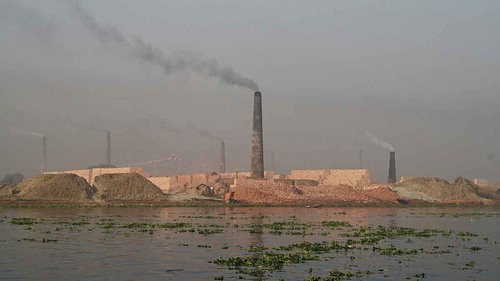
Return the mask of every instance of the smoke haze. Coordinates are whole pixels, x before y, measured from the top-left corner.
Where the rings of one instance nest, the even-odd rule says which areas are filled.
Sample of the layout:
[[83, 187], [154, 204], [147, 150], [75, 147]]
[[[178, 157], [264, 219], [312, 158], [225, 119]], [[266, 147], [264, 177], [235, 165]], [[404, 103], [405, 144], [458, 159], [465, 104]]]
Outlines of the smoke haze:
[[14, 0], [2, 0], [0, 3], [0, 23], [5, 31], [16, 33], [28, 33], [31, 37], [43, 40], [47, 40], [52, 39], [55, 35], [57, 30], [54, 23], [52, 21], [48, 20], [36, 9], [24, 6], [20, 1]]
[[260, 90], [256, 82], [237, 73], [233, 68], [226, 66], [220, 66], [216, 59], [205, 60], [195, 57], [167, 57], [162, 50], [144, 41], [143, 39], [136, 37], [132, 40], [127, 39], [123, 33], [115, 27], [111, 26], [104, 26], [97, 21], [94, 16], [89, 13], [82, 6], [79, 1], [68, 1], [67, 3], [72, 7], [83, 26], [103, 44], [108, 44], [112, 43], [125, 48], [134, 56], [145, 62], [153, 64], [161, 67], [166, 75], [185, 70], [190, 70], [202, 75], [209, 77], [216, 77], [226, 84], [238, 86], [255, 91]]
[[188, 128], [196, 132], [201, 136], [207, 139], [215, 141], [222, 141], [222, 138], [220, 138], [214, 135], [207, 130], [196, 125], [196, 124], [189, 122], [188, 121], [187, 126]]
[[23, 135], [28, 136], [37, 137], [42, 138], [46, 136], [40, 133], [34, 132], [28, 132], [19, 130], [18, 132]]
[[[158, 165], [154, 175], [165, 171], [193, 172], [193, 162], [197, 161], [196, 171], [215, 171], [220, 162], [220, 137], [226, 142], [228, 171], [248, 171], [250, 162], [253, 92], [258, 87], [248, 77], [258, 81], [262, 90], [265, 161], [271, 169], [273, 151], [280, 174], [295, 169], [339, 169], [360, 168], [359, 150], [362, 149], [363, 164], [375, 181], [386, 182], [388, 146], [373, 145], [366, 131], [398, 148], [397, 170], [399, 176], [438, 176], [452, 181], [458, 176], [500, 182], [500, 123], [497, 118], [500, 105], [500, 63], [498, 59], [500, 15], [497, 0], [469, 1], [453, 0], [431, 1], [313, 1], [256, 0], [252, 1], [146, 0], [88, 0], [68, 3], [63, 0], [0, 0], [0, 176], [20, 172], [29, 178], [40, 172], [40, 140], [17, 131], [37, 132], [51, 137], [47, 145], [47, 170], [81, 169], [105, 162], [106, 140], [104, 131], [111, 130], [113, 164], [136, 163], [168, 158], [173, 154], [184, 160]], [[203, 130], [195, 130], [187, 124], [188, 120]]]
[[366, 134], [370, 139], [370, 141], [376, 145], [377, 145], [392, 152], [394, 151], [394, 149], [393, 145], [380, 139], [369, 132], [366, 132]]

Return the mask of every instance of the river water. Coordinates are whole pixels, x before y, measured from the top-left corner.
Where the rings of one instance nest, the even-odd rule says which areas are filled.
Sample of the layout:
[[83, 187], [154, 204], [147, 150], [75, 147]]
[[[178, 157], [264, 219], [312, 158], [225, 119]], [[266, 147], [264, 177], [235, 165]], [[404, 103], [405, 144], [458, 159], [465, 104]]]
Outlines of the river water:
[[[500, 280], [500, 209], [483, 208], [339, 208], [233, 207], [172, 207], [171, 208], [0, 208], [0, 280], [268, 280], [345, 280], [349, 277], [353, 280]], [[267, 252], [277, 253], [285, 256], [295, 252], [305, 253], [303, 248], [284, 249], [279, 247], [303, 242], [349, 245], [341, 249], [318, 251], [306, 249], [313, 259], [294, 262], [285, 258], [280, 266], [274, 268], [264, 265], [237, 266], [214, 261], [220, 258], [228, 262], [231, 257], [254, 258], [260, 262]], [[379, 238], [373, 243], [359, 241], [363, 238]], [[431, 232], [420, 232], [430, 228]]]

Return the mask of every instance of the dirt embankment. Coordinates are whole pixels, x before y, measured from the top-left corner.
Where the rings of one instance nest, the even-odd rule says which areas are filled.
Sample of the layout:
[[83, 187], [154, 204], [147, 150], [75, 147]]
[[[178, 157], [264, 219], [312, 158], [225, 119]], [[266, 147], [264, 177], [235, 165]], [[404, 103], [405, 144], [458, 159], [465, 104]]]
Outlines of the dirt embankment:
[[17, 185], [14, 189], [12, 197], [20, 199], [31, 200], [78, 202], [84, 202], [91, 201], [95, 190], [82, 178], [73, 174], [59, 174], [55, 175], [47, 174], [32, 178], [27, 179]]
[[267, 180], [256, 180], [238, 179], [238, 185], [230, 190], [235, 192], [234, 200], [252, 203], [283, 203], [288, 201], [297, 200], [301, 198], [302, 191], [294, 186]]
[[13, 187], [9, 186], [10, 185], [0, 184], [0, 197], [5, 196], [9, 196], [11, 195], [13, 191]]
[[74, 174], [47, 174], [25, 180], [13, 188], [9, 187], [2, 187], [0, 190], [0, 196], [5, 199], [14, 199], [38, 201], [42, 202], [47, 201], [55, 201], [69, 203], [104, 203], [110, 201], [130, 201], [139, 202], [164, 200], [166, 197], [158, 187], [139, 174], [133, 173], [125, 173], [121, 174], [107, 174], [96, 177], [94, 186], [90, 186], [85, 179]]
[[282, 183], [275, 183], [271, 181], [263, 180], [238, 180], [238, 186], [232, 189], [235, 193], [234, 200], [252, 203], [269, 203], [274, 204], [294, 202], [299, 204], [316, 203], [337, 203], [342, 202], [379, 204], [397, 204], [400, 197], [388, 187], [380, 185], [368, 190], [357, 190], [350, 186], [345, 185], [331, 186], [301, 186], [300, 188]]
[[136, 173], [123, 173], [121, 174], [107, 174], [101, 175], [95, 178], [94, 185], [97, 189], [97, 192], [94, 197], [95, 201], [99, 202], [106, 201], [115, 201], [119, 200], [132, 201], [153, 201], [166, 199], [166, 196], [162, 193], [161, 189], [142, 176]]
[[431, 177], [422, 177], [418, 178], [415, 178], [396, 184], [393, 189], [402, 196], [417, 199], [429, 201], [448, 202], [469, 202], [492, 203], [492, 201], [481, 192], [481, 188], [465, 178], [458, 177], [453, 184], [443, 179]]

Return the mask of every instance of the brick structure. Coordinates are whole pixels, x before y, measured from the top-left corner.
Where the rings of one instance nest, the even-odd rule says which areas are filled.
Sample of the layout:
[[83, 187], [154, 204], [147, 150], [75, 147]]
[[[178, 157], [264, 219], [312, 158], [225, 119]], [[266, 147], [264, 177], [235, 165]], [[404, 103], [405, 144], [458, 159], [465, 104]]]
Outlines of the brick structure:
[[236, 172], [234, 173], [221, 173], [218, 175], [222, 178], [246, 178], [250, 177], [250, 172]]
[[264, 159], [263, 136], [262, 113], [262, 97], [261, 92], [254, 92], [254, 100], [253, 123], [252, 141], [251, 150], [251, 178], [264, 178]]
[[369, 171], [365, 169], [350, 169], [348, 170], [292, 170], [290, 175], [286, 178], [297, 180], [309, 180], [317, 182], [321, 186], [332, 185], [330, 186], [343, 185], [347, 185], [351, 186], [355, 189], [362, 190], [372, 183], [371, 182]]
[[157, 186], [162, 190], [162, 192], [166, 194], [170, 192], [171, 188], [171, 187], [175, 181], [175, 177], [149, 177], [147, 179]]
[[264, 178], [269, 179], [273, 179], [274, 177], [274, 171], [265, 171], [264, 174]]
[[322, 177], [325, 173], [326, 170], [292, 170], [290, 174], [290, 175], [287, 176], [287, 178], [292, 179], [301, 179], [314, 180], [319, 182]]
[[395, 152], [391, 150], [390, 154], [389, 169], [389, 173], [387, 183], [389, 184], [393, 184], [397, 182], [396, 171], [396, 163]]
[[194, 174], [192, 175], [191, 176], [191, 184], [195, 185], [204, 184], [208, 183], [209, 179], [209, 176], [206, 174]]
[[475, 184], [481, 187], [486, 187], [490, 184], [489, 183], [487, 179], [474, 179], [474, 184]]
[[177, 175], [177, 182], [180, 183], [187, 184], [191, 184], [192, 180], [192, 175]]

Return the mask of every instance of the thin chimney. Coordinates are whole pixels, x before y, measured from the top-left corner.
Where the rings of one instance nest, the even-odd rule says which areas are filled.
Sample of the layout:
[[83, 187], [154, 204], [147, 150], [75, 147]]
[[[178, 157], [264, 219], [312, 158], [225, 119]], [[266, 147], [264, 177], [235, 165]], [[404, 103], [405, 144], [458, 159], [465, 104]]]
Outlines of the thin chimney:
[[224, 141], [221, 141], [221, 152], [220, 173], [226, 173], [226, 167], [225, 150], [225, 145]]
[[359, 153], [360, 170], [361, 169], [365, 168], [364, 167], [363, 162], [362, 151], [360, 148]]
[[111, 167], [111, 138], [110, 131], [107, 131], [107, 140], [106, 157], [106, 164], [108, 168]]
[[46, 136], [42, 136], [42, 153], [41, 170], [41, 174], [45, 173], [46, 171]]
[[262, 114], [262, 99], [261, 92], [255, 92], [254, 97], [253, 127], [252, 139], [251, 158], [251, 178], [264, 178], [264, 166], [263, 143], [263, 137]]
[[388, 184], [392, 184], [397, 182], [396, 175], [396, 167], [395, 152], [391, 150], [390, 155], [389, 170], [389, 174], [387, 182]]

